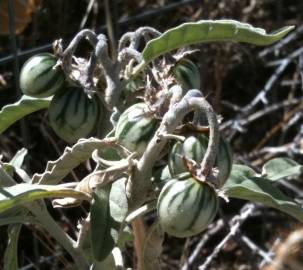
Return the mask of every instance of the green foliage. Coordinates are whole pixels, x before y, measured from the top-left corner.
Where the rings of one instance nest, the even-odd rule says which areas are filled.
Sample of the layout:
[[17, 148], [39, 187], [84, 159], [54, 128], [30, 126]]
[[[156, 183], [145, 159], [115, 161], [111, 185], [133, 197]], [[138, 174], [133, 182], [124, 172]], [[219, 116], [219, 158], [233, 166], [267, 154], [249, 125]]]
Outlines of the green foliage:
[[25, 204], [32, 201], [41, 199], [45, 198], [62, 197], [72, 197], [82, 199], [87, 199], [87, 196], [81, 192], [77, 191], [73, 189], [63, 188], [58, 186], [42, 185], [27, 184], [17, 184], [13, 186], [0, 188], [0, 213], [1, 213], [13, 207]]
[[93, 254], [95, 260], [100, 261], [104, 260], [110, 253], [114, 247], [114, 242], [110, 235], [110, 224], [109, 226], [110, 213], [109, 198], [111, 185], [107, 185], [105, 188], [97, 189], [93, 194], [93, 200], [91, 204], [91, 242]]
[[[275, 208], [292, 216], [303, 223], [303, 211], [302, 207], [293, 200], [287, 196], [282, 193], [278, 188], [273, 185], [272, 181], [264, 177], [257, 176], [257, 174], [250, 168], [244, 165], [238, 165], [234, 164], [230, 176], [225, 184], [222, 189], [227, 196], [229, 197], [247, 200], [254, 202], [261, 203], [267, 206]], [[272, 175], [271, 174], [272, 179], [276, 179], [280, 177], [280, 173], [279, 169], [271, 171]], [[288, 176], [292, 175], [293, 173], [297, 173], [297, 169], [293, 171], [289, 171]]]
[[4, 265], [3, 270], [17, 270], [19, 269], [18, 262], [18, 244], [19, 236], [22, 225], [23, 224], [14, 224], [16, 225], [12, 225], [8, 226], [8, 244], [5, 251], [4, 256]]
[[67, 146], [63, 153], [57, 160], [48, 162], [44, 173], [40, 174], [35, 174], [32, 179], [32, 183], [49, 184], [57, 184], [76, 167], [90, 157], [94, 150], [104, 148], [104, 144], [100, 139], [94, 138], [87, 139], [81, 139], [75, 144], [71, 148]]
[[209, 42], [227, 41], [244, 42], [262, 46], [271, 44], [279, 40], [289, 33], [290, 31], [294, 29], [294, 26], [288, 26], [280, 29], [269, 34], [267, 34], [265, 30], [260, 28], [256, 28], [249, 24], [231, 20], [202, 20], [198, 22], [186, 23], [168, 30], [161, 35], [159, 37], [148, 42], [142, 53], [144, 60], [146, 63], [163, 54], [176, 49], [194, 44]]
[[49, 98], [35, 98], [24, 95], [23, 95], [20, 100], [15, 103], [4, 106], [0, 112], [0, 133], [2, 133], [13, 124], [27, 115], [42, 109], [48, 108], [51, 99]]
[[116, 181], [111, 186], [110, 184], [102, 188], [96, 190], [93, 194], [93, 199], [91, 207], [91, 241], [94, 257], [96, 261], [103, 261], [111, 252], [115, 246], [121, 245], [123, 246], [125, 238], [123, 239], [125, 235], [122, 231], [121, 225], [125, 218], [128, 211], [128, 204], [125, 192], [125, 177]]
[[276, 181], [285, 178], [289, 176], [292, 176], [296, 174], [299, 174], [303, 172], [303, 166], [294, 161], [294, 160], [287, 158], [283, 157], [285, 158], [275, 158], [270, 160], [263, 165], [262, 174], [262, 176], [269, 180]]
[[[49, 108], [49, 122], [58, 136], [69, 143], [76, 143], [71, 147], [67, 147], [57, 160], [48, 162], [44, 172], [30, 177], [22, 167], [27, 150], [21, 148], [9, 163], [0, 162], [0, 225], [10, 224], [8, 234], [9, 241], [4, 257], [4, 269], [18, 269], [17, 248], [21, 224], [31, 222], [41, 226], [66, 249], [79, 269], [118, 269], [124, 269], [121, 252], [126, 242], [133, 239], [129, 229], [131, 220], [156, 209], [155, 203], [158, 198], [157, 211], [159, 219], [149, 229], [143, 245], [143, 262], [145, 269], [160, 269], [160, 256], [162, 251], [163, 231], [175, 237], [189, 237], [204, 231], [213, 221], [218, 211], [219, 195], [222, 191], [226, 196], [257, 202], [280, 210], [303, 222], [303, 210], [301, 206], [284, 194], [274, 185], [275, 181], [303, 172], [302, 166], [288, 158], [277, 158], [264, 163], [262, 175], [258, 175], [251, 168], [241, 165], [232, 165], [232, 152], [227, 142], [221, 136], [215, 164], [218, 170], [218, 176], [211, 163], [202, 173], [203, 182], [194, 178], [206, 153], [209, 142], [214, 141], [203, 135], [190, 135], [186, 129], [195, 123], [186, 123], [183, 127], [177, 126], [192, 118], [191, 112], [206, 112], [211, 134], [218, 133], [216, 115], [206, 100], [201, 98], [201, 108], [190, 100], [195, 94], [184, 97], [170, 90], [176, 82], [183, 88], [183, 95], [191, 89], [201, 89], [199, 70], [194, 63], [183, 58], [172, 67], [159, 64], [174, 59], [172, 55], [158, 62], [154, 59], [171, 51], [188, 45], [206, 42], [229, 41], [244, 42], [257, 45], [268, 45], [283, 37], [294, 28], [290, 25], [268, 35], [265, 30], [232, 20], [206, 21], [186, 23], [169, 30], [147, 43], [141, 54], [136, 46], [139, 32], [131, 33], [127, 37], [130, 44], [128, 48], [123, 47], [115, 62], [105, 53], [108, 49], [106, 41], [89, 30], [82, 30], [64, 52], [57, 54], [66, 74], [56, 65], [57, 59], [49, 54], [40, 54], [28, 60], [21, 71], [20, 86], [24, 93], [37, 97], [44, 97], [55, 94], [53, 98], [35, 98], [24, 95], [18, 102], [3, 107], [0, 113], [0, 133], [25, 116], [40, 109]], [[49, 198], [87, 200], [91, 203], [89, 232], [80, 229], [79, 238], [75, 242], [66, 234], [49, 214], [43, 200]], [[76, 184], [74, 188], [66, 188], [57, 184], [75, 168], [91, 157], [95, 162], [95, 171]], [[82, 37], [88, 39], [93, 48], [89, 61], [75, 57], [73, 52]], [[95, 131], [99, 123], [102, 140], [97, 138], [83, 139]], [[198, 166], [185, 166], [184, 159], [193, 161]], [[168, 141], [175, 138], [180, 139], [172, 148]], [[137, 73], [152, 61], [146, 73]], [[20, 184], [14, 179], [16, 175], [25, 182]], [[139, 66], [132, 70], [134, 58]], [[215, 181], [216, 176], [220, 182], [214, 185], [208, 181]], [[140, 203], [135, 200], [135, 196], [142, 197]], [[145, 102], [135, 104], [139, 99]], [[174, 114], [185, 117], [180, 119]], [[63, 85], [69, 83], [64, 90]], [[91, 99], [86, 93], [92, 94]], [[100, 79], [100, 74], [106, 78]]]

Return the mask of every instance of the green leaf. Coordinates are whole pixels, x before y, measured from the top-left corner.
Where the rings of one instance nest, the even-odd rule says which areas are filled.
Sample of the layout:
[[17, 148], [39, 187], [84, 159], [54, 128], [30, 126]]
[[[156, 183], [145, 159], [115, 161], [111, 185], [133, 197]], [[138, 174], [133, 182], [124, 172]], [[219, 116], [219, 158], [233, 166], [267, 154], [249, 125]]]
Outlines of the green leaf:
[[299, 164], [293, 160], [288, 158], [274, 158], [265, 163], [262, 170], [262, 176], [263, 176], [270, 180], [275, 181], [279, 180], [283, 178], [297, 174], [299, 174], [303, 172], [303, 166]]
[[112, 138], [107, 138], [103, 140], [91, 137], [93, 138], [81, 139], [75, 144], [71, 147], [66, 147], [63, 154], [57, 160], [48, 162], [44, 173], [40, 174], [35, 174], [32, 179], [32, 183], [49, 184], [55, 184], [59, 183], [61, 179], [68, 175], [73, 169], [83, 162], [88, 159], [95, 150], [105, 148], [111, 139]]
[[18, 244], [19, 236], [22, 225], [23, 224], [16, 224], [14, 225], [10, 225], [8, 228], [8, 244], [5, 251], [4, 258], [4, 266], [3, 270], [17, 270], [19, 269], [18, 262]]
[[17, 121], [29, 114], [39, 110], [44, 109], [48, 107], [51, 99], [51, 97], [47, 98], [35, 98], [24, 95], [23, 95], [20, 100], [15, 103], [4, 106], [0, 112], [0, 134], [2, 133], [13, 124]]
[[4, 212], [0, 213], [0, 226], [17, 223], [23, 223], [31, 221], [33, 221], [32, 217], [31, 216], [27, 216], [28, 212], [27, 208], [19, 207], [17, 208], [12, 208]]
[[109, 220], [110, 224], [111, 232], [110, 232], [112, 237], [115, 242], [115, 244], [122, 248], [124, 247], [125, 243], [131, 239], [132, 235], [128, 228], [123, 223], [123, 231], [121, 226], [125, 219], [128, 213], [128, 202], [125, 189], [126, 183], [127, 178], [122, 178], [117, 180], [112, 184], [112, 188], [110, 194], [110, 213], [111, 219]]
[[126, 178], [122, 178], [115, 181], [111, 186], [110, 192], [109, 189], [106, 185], [105, 189], [101, 189], [94, 195], [94, 199], [91, 208], [91, 226], [92, 232], [91, 237], [94, 256], [97, 261], [101, 261], [106, 258], [115, 246], [123, 246], [129, 238], [130, 234], [126, 230], [121, 230], [121, 224], [125, 219], [128, 212], [128, 202], [125, 191]]
[[222, 189], [225, 194], [230, 197], [247, 200], [263, 204], [267, 206], [275, 208], [292, 216], [302, 222], [303, 222], [303, 209], [295, 202], [290, 198], [282, 193], [279, 189], [272, 185], [272, 181], [265, 178], [260, 177], [256, 177], [254, 171], [248, 167], [243, 165], [233, 165], [232, 171], [230, 176], [225, 184]]
[[15, 170], [14, 166], [13, 166], [9, 163], [2, 163], [1, 165], [1, 169], [8, 175], [11, 177], [15, 176], [14, 175]]
[[149, 41], [143, 51], [143, 58], [145, 63], [152, 61], [153, 59], [170, 51], [183, 47], [194, 44], [206, 42], [229, 41], [244, 42], [257, 45], [269, 45], [279, 40], [292, 30], [294, 29], [294, 26], [287, 26], [280, 29], [269, 34], [267, 34], [265, 30], [260, 28], [256, 28], [249, 24], [231, 20], [202, 20], [197, 22], [185, 23], [177, 27], [171, 29], [154, 39]]
[[[23, 171], [21, 167], [24, 161], [24, 159], [28, 152], [28, 150], [24, 148], [23, 148], [18, 151], [8, 164], [5, 165], [9, 166], [8, 165], [12, 167], [13, 173], [15, 172], [21, 177], [23, 181], [28, 183], [32, 180], [31, 179], [24, 169]], [[10, 175], [13, 176], [13, 175], [14, 174]]]
[[70, 197], [82, 199], [89, 199], [87, 195], [81, 192], [73, 190], [75, 189], [63, 188], [58, 186], [42, 185], [37, 185], [27, 184], [18, 184], [13, 186], [0, 188], [0, 213], [5, 211], [13, 207], [19, 206], [32, 201], [40, 199], [56, 197]]
[[126, 178], [122, 178], [112, 183], [112, 188], [110, 194], [110, 214], [113, 220], [117, 221], [118, 222], [123, 222], [128, 212], [128, 201], [126, 195], [125, 189], [126, 183]]
[[1, 164], [0, 162], [0, 187], [11, 186], [15, 184], [15, 182], [11, 175], [12, 173], [13, 175], [13, 167], [9, 164]]
[[16, 168], [21, 168], [22, 164], [23, 164], [25, 156], [27, 155], [28, 151], [26, 148], [21, 148], [23, 149], [20, 149], [10, 161], [9, 164]]
[[15, 216], [3, 218], [0, 217], [0, 226], [9, 225], [9, 224], [24, 223], [31, 222], [32, 224], [34, 220], [31, 217], [23, 215], [18, 215], [20, 216]]
[[110, 210], [110, 206], [109, 202], [111, 185], [108, 185], [103, 188], [96, 189], [93, 195], [93, 200], [91, 206], [91, 244], [93, 252], [93, 255], [96, 261], [101, 261], [105, 259], [111, 252], [115, 244], [110, 234], [110, 216], [109, 212]]

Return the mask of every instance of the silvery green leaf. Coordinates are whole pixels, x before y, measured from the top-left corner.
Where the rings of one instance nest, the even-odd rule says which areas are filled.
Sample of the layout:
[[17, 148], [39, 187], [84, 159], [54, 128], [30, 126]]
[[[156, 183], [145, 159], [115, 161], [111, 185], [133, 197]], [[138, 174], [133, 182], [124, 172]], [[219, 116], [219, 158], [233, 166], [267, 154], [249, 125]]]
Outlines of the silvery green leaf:
[[262, 171], [262, 175], [266, 178], [273, 181], [276, 181], [286, 177], [299, 174], [303, 172], [303, 166], [291, 159], [283, 157], [278, 157], [280, 158], [275, 158], [268, 161], [264, 164]]
[[144, 49], [142, 53], [143, 55], [144, 62], [147, 63], [151, 61], [155, 58], [168, 52], [176, 49], [194, 44], [209, 42], [217, 42], [228, 41], [243, 42], [258, 45], [269, 45], [279, 40], [289, 33], [290, 31], [294, 29], [294, 26], [287, 26], [268, 34], [263, 28], [256, 28], [249, 24], [240, 22], [233, 20], [202, 20], [197, 22], [191, 22], [182, 24], [165, 32], [158, 37], [149, 41]]
[[13, 124], [17, 121], [29, 114], [39, 110], [44, 109], [48, 107], [51, 99], [51, 97], [47, 98], [35, 98], [24, 95], [23, 95], [20, 100], [12, 104], [7, 104], [9, 105], [4, 106], [0, 112], [0, 134], [2, 133]]
[[110, 195], [111, 185], [107, 185], [102, 188], [97, 188], [93, 193], [93, 200], [91, 206], [91, 223], [90, 221], [91, 229], [91, 243], [94, 259], [97, 261], [103, 261], [111, 252], [115, 245], [115, 242], [111, 235], [110, 216], [110, 205], [109, 201]]
[[14, 167], [17, 168], [21, 168], [22, 165], [24, 161], [25, 156], [27, 155], [28, 151], [26, 148], [21, 148], [23, 149], [20, 149], [10, 161], [9, 164], [10, 164]]
[[4, 257], [3, 259], [4, 263], [3, 270], [17, 270], [19, 269], [18, 264], [18, 246], [19, 236], [22, 225], [23, 224], [16, 224], [8, 226], [8, 244], [5, 250]]
[[242, 165], [238, 165], [234, 164], [229, 178], [228, 179], [222, 189], [226, 196], [235, 198], [242, 199], [263, 204], [267, 206], [275, 208], [294, 217], [295, 218], [303, 223], [303, 208], [292, 199], [287, 196], [281, 192], [278, 188], [274, 186], [272, 181], [261, 177], [257, 177], [254, 171], [250, 168], [246, 166]]
[[58, 186], [42, 185], [38, 185], [22, 183], [23, 184], [17, 184], [13, 186], [5, 187], [0, 187], [0, 213], [1, 213], [14, 207], [22, 205], [32, 201], [46, 198], [61, 197], [72, 197], [80, 199], [88, 199], [87, 195], [81, 192], [73, 190], [75, 189], [63, 188]]

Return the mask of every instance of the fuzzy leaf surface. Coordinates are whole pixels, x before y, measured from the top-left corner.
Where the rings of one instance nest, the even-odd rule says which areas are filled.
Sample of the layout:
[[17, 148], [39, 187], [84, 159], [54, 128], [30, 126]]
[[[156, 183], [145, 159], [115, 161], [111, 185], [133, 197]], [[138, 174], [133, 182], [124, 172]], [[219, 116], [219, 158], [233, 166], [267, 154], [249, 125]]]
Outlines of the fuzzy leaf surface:
[[275, 158], [270, 160], [264, 164], [262, 171], [262, 175], [268, 179], [274, 181], [280, 180], [280, 179], [294, 175], [299, 174], [303, 172], [303, 166], [291, 159], [283, 157], [284, 158]]
[[0, 112], [0, 134], [2, 133], [14, 123], [27, 115], [42, 109], [48, 108], [48, 107], [50, 103], [51, 97], [45, 98], [35, 98], [24, 95], [23, 95], [20, 100], [12, 104], [7, 104], [9, 105], [4, 106]]
[[8, 244], [5, 251], [4, 256], [4, 265], [3, 270], [17, 270], [19, 269], [18, 262], [18, 246], [19, 236], [22, 225], [23, 224], [16, 224], [8, 226]]
[[265, 30], [261, 28], [256, 28], [249, 24], [240, 22], [233, 20], [203, 20], [196, 22], [185, 23], [168, 30], [158, 37], [149, 41], [143, 51], [143, 57], [145, 64], [153, 60], [153, 59], [170, 51], [183, 47], [195, 44], [209, 42], [231, 41], [248, 43], [262, 46], [271, 44], [279, 40], [292, 30], [294, 29], [294, 26], [287, 26], [268, 34], [267, 34]]
[[35, 174], [32, 179], [33, 183], [48, 184], [57, 184], [66, 176], [76, 167], [89, 158], [94, 150], [104, 148], [111, 139], [107, 139], [101, 140], [93, 137], [86, 139], [81, 139], [75, 144], [71, 147], [66, 147], [63, 154], [55, 161], [49, 161], [46, 166], [45, 172], [40, 174]]
[[247, 200], [253, 202], [260, 203], [277, 209], [292, 216], [303, 223], [303, 211], [302, 207], [290, 198], [281, 192], [278, 188], [274, 186], [271, 180], [261, 177], [257, 177], [255, 173], [252, 169], [244, 165], [240, 165], [234, 164], [230, 176], [225, 184], [222, 189], [227, 196], [230, 197]]
[[97, 261], [103, 261], [111, 252], [114, 247], [114, 242], [110, 236], [110, 213], [109, 215], [110, 208], [109, 201], [111, 185], [108, 185], [103, 188], [96, 189], [93, 195], [93, 200], [91, 206], [91, 242], [93, 253], [94, 259]]
[[19, 184], [13, 186], [0, 188], [0, 213], [17, 206], [22, 205], [29, 202], [40, 199], [58, 197], [72, 197], [82, 199], [89, 199], [84, 193], [67, 188], [62, 188], [57, 186], [43, 185], [36, 185], [23, 183]]

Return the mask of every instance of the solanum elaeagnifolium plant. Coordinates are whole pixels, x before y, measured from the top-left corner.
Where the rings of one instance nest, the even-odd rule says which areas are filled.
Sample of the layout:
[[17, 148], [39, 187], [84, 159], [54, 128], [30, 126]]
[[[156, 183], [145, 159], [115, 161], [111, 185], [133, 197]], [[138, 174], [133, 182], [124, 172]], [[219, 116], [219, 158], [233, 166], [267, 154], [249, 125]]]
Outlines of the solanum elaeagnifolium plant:
[[[159, 259], [164, 232], [175, 237], [189, 237], [202, 232], [216, 219], [221, 193], [225, 197], [245, 199], [279, 209], [303, 222], [303, 209], [294, 201], [282, 193], [273, 183], [278, 180], [302, 171], [302, 166], [287, 158], [276, 158], [264, 164], [261, 176], [247, 166], [234, 164], [231, 147], [223, 134], [219, 134], [219, 126], [216, 114], [201, 91], [201, 84], [198, 64], [191, 59], [190, 53], [175, 51], [190, 45], [207, 42], [230, 41], [248, 43], [263, 46], [271, 44], [283, 38], [294, 27], [285, 27], [268, 35], [265, 30], [232, 20], [205, 20], [193, 23], [186, 23], [162, 33], [150, 27], [143, 27], [133, 32], [128, 32], [120, 38], [116, 61], [110, 58], [106, 38], [87, 29], [79, 32], [64, 51], [59, 40], [53, 55], [44, 53], [31, 57], [21, 69], [20, 85], [24, 94], [18, 102], [3, 107], [0, 113], [0, 132], [4, 131], [16, 121], [33, 112], [43, 109], [48, 109], [49, 124], [60, 138], [71, 144], [57, 160], [48, 162], [44, 173], [29, 176], [21, 167], [26, 150], [19, 151], [10, 163], [1, 163], [0, 224], [10, 224], [8, 236], [10, 240], [4, 256], [4, 269], [18, 269], [17, 253], [18, 233], [22, 223], [33, 222], [47, 231], [72, 256], [74, 269], [125, 269], [122, 253], [126, 242], [138, 236], [137, 219], [150, 211], [157, 212], [157, 217], [142, 241], [141, 269], [160, 269]], [[42, 200], [52, 198], [54, 207], [77, 207], [84, 199], [90, 203], [90, 213], [78, 227], [79, 231], [70, 237], [51, 217]], [[72, 170], [91, 157], [95, 164], [95, 169], [79, 182], [67, 186], [59, 184]], [[74, 54], [82, 38], [91, 44], [90, 59], [77, 58]], [[135, 98], [125, 101], [121, 98], [132, 94]], [[25, 183], [19, 183], [14, 179], [17, 174]], [[206, 119], [207, 123], [202, 123], [200, 119]]]

